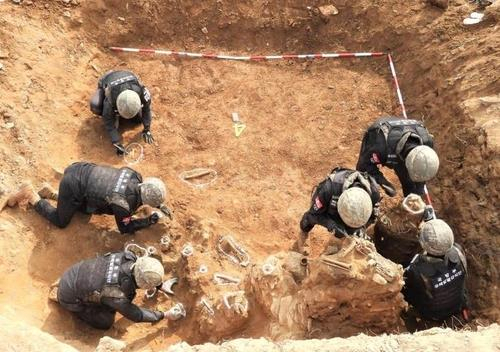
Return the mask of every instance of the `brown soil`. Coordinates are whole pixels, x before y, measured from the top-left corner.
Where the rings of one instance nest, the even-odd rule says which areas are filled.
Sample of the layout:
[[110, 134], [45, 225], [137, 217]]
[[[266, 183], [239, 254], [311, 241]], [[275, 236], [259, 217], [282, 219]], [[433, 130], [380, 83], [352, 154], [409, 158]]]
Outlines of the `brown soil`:
[[[250, 254], [255, 264], [275, 252], [288, 249], [297, 236], [299, 217], [308, 208], [310, 189], [336, 165], [354, 166], [364, 128], [380, 114], [400, 114], [385, 59], [363, 59], [250, 63], [174, 59], [169, 57], [110, 53], [105, 47], [112, 45], [197, 51], [271, 54], [292, 52], [393, 51], [409, 115], [424, 120], [434, 135], [442, 163], [438, 177], [429, 185], [438, 214], [452, 225], [458, 242], [465, 246], [470, 267], [469, 283], [473, 313], [485, 322], [500, 320], [498, 289], [499, 245], [499, 159], [496, 128], [477, 120], [463, 102], [498, 93], [500, 65], [497, 6], [492, 18], [473, 28], [463, 28], [460, 20], [473, 9], [466, 0], [453, 1], [445, 12], [422, 1], [396, 4], [387, 0], [335, 1], [340, 13], [326, 22], [305, 8], [320, 1], [231, 1], [89, 0], [77, 5], [56, 1], [15, 4], [0, 1], [0, 62], [5, 67], [0, 72], [3, 125], [0, 129], [1, 189], [10, 190], [28, 178], [38, 187], [45, 180], [57, 185], [57, 172], [78, 159], [123, 166], [123, 161], [114, 154], [100, 120], [89, 112], [87, 102], [100, 75], [110, 69], [127, 68], [137, 73], [152, 92], [154, 113], [153, 132], [158, 144], [145, 147], [145, 159], [134, 167], [146, 175], [160, 176], [168, 183], [175, 221], [135, 234], [134, 241], [154, 245], [166, 230], [175, 238], [174, 249], [178, 250], [189, 241], [215, 269], [230, 270], [213, 249], [219, 235], [232, 234]], [[71, 264], [99, 253], [120, 249], [129, 238], [116, 233], [113, 218], [76, 216], [69, 227], [59, 231], [31, 210], [9, 209], [0, 214], [0, 315], [31, 324], [81, 350], [92, 350], [103, 333], [89, 329], [46, 299], [50, 284]], [[193, 319], [184, 322], [134, 325], [121, 318], [108, 335], [128, 341], [135, 350], [149, 345], [154, 351], [180, 339], [202, 343], [192, 332]], [[181, 172], [198, 167], [209, 167], [219, 172], [217, 181], [205, 190], [192, 189], [177, 177]], [[262, 314], [255, 310], [246, 326], [229, 337], [260, 337]], [[319, 254], [329, 234], [316, 228], [312, 235], [312, 256]], [[230, 113], [237, 112], [247, 127], [240, 138], [235, 138]], [[140, 127], [124, 130], [125, 142], [140, 141]], [[179, 283], [180, 299], [193, 299], [192, 288]], [[178, 258], [172, 254], [167, 260], [173, 268]]]

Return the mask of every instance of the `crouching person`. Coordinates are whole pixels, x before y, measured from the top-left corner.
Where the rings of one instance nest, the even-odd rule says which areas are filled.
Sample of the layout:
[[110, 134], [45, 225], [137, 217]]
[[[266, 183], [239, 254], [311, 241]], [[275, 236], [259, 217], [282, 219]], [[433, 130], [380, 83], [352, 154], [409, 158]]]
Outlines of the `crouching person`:
[[443, 220], [433, 219], [424, 223], [420, 232], [419, 239], [424, 252], [416, 255], [404, 272], [405, 285], [403, 291], [406, 301], [412, 305], [423, 319], [435, 321], [443, 321], [454, 315], [461, 316], [468, 321], [467, 296], [465, 285], [467, 269], [466, 259], [463, 250], [459, 245], [454, 243], [454, 236], [452, 230]]
[[59, 281], [56, 294], [53, 293], [52, 299], [57, 301], [63, 308], [74, 313], [77, 317], [93, 327], [99, 329], [109, 329], [114, 323], [116, 312], [118, 312], [128, 319], [135, 322], [149, 322], [154, 323], [166, 318], [170, 320], [177, 320], [185, 316], [185, 310], [181, 303], [166, 312], [141, 308], [132, 303], [136, 295], [136, 289], [140, 288], [146, 290], [156, 288], [161, 289], [164, 269], [160, 261], [150, 257], [137, 257], [131, 252], [109, 253], [93, 259], [82, 261], [72, 266], [64, 273]]
[[[132, 219], [133, 215], [140, 206], [145, 205], [160, 209], [170, 216], [170, 212], [164, 204], [167, 192], [165, 184], [158, 178], [150, 177], [143, 179], [141, 174], [132, 169], [125, 167], [119, 169], [107, 166], [103, 166], [85, 162], [75, 162], [65, 170], [57, 192], [47, 185], [42, 188], [37, 195], [31, 184], [27, 183], [16, 193], [9, 198], [8, 205], [13, 206], [19, 203], [27, 202], [33, 206], [37, 212], [58, 227], [63, 228], [67, 226], [76, 212], [82, 212], [88, 214], [103, 214], [114, 215], [117, 226], [121, 233], [133, 233], [138, 230], [148, 227], [158, 222], [159, 216], [156, 212], [144, 219]], [[57, 200], [57, 208], [53, 207], [46, 199]]]
[[325, 227], [329, 232], [334, 233], [337, 238], [341, 238], [351, 235], [364, 236], [365, 228], [377, 218], [380, 199], [379, 187], [374, 178], [363, 172], [338, 167], [333, 169], [330, 175], [316, 187], [312, 197], [310, 209], [304, 213], [300, 223], [300, 233], [299, 238], [294, 244], [292, 249], [302, 253], [309, 233], [317, 225]]

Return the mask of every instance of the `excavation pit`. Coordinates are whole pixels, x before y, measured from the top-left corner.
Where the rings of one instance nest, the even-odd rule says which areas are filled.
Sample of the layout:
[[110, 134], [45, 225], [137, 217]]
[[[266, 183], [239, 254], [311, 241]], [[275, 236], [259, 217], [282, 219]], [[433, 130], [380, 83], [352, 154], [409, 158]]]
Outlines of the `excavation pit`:
[[[465, 246], [470, 264], [469, 288], [474, 315], [486, 322], [498, 320], [498, 216], [498, 151], [489, 138], [490, 124], [474, 125], [473, 115], [485, 105], [474, 105], [469, 99], [495, 94], [495, 77], [498, 73], [498, 61], [487, 46], [498, 47], [498, 40], [484, 26], [471, 33], [452, 25], [460, 16], [466, 3], [443, 12], [427, 4], [394, 4], [388, 1], [335, 2], [339, 13], [326, 19], [306, 7], [324, 4], [295, 0], [283, 5], [263, 1], [209, 2], [115, 1], [86, 1], [78, 5], [54, 3], [17, 6], [3, 3], [0, 36], [9, 55], [0, 58], [5, 68], [0, 85], [5, 93], [2, 106], [4, 120], [15, 127], [1, 129], [2, 187], [10, 189], [27, 177], [39, 186], [45, 180], [57, 186], [55, 172], [78, 160], [125, 165], [114, 153], [100, 120], [92, 115], [86, 105], [100, 75], [111, 69], [128, 69], [138, 74], [151, 92], [155, 116], [152, 130], [158, 144], [144, 147], [142, 161], [132, 166], [145, 175], [161, 176], [170, 187], [169, 205], [174, 211], [174, 220], [134, 235], [137, 243], [159, 247], [161, 236], [168, 232], [172, 243], [162, 256], [172, 274], [196, 277], [191, 281], [179, 281], [175, 296], [189, 308], [187, 320], [171, 324], [133, 324], [121, 318], [107, 334], [128, 342], [132, 351], [148, 346], [157, 351], [175, 341], [204, 342], [210, 338], [199, 334], [197, 322], [189, 316], [190, 310], [199, 309], [197, 292], [213, 284], [210, 273], [222, 269], [230, 275], [244, 277], [248, 272], [218, 255], [215, 246], [220, 235], [230, 233], [250, 254], [253, 264], [290, 247], [298, 234], [298, 220], [309, 205], [311, 189], [337, 165], [354, 167], [364, 129], [378, 116], [401, 113], [385, 58], [264, 62], [225, 62], [109, 52], [108, 46], [152, 47], [199, 52], [218, 52], [248, 55], [253, 54], [376, 51], [392, 52], [410, 117], [422, 119], [435, 136], [437, 149], [443, 161], [438, 177], [428, 185], [439, 215], [451, 223], [458, 242]], [[0, 315], [32, 325], [81, 350], [92, 351], [103, 333], [88, 328], [46, 299], [50, 286], [71, 263], [123, 247], [124, 242], [111, 217], [78, 217], [63, 231], [50, 226], [32, 210], [9, 209], [1, 213], [2, 253]], [[261, 328], [268, 317], [260, 308], [249, 305], [249, 317], [223, 338], [272, 336]], [[180, 173], [203, 166], [217, 172], [217, 180], [200, 190], [179, 180]], [[323, 337], [345, 336], [368, 330], [363, 325], [353, 326], [347, 318], [340, 329], [332, 326]], [[330, 235], [316, 228], [311, 235], [313, 257], [318, 257]], [[139, 127], [122, 131], [126, 143], [141, 142]], [[236, 138], [231, 113], [236, 112], [247, 128]], [[193, 245], [194, 255], [180, 259], [180, 251], [187, 242]], [[143, 301], [140, 294], [136, 302], [152, 308], [158, 301]], [[393, 206], [399, 200], [385, 199], [385, 206]]]

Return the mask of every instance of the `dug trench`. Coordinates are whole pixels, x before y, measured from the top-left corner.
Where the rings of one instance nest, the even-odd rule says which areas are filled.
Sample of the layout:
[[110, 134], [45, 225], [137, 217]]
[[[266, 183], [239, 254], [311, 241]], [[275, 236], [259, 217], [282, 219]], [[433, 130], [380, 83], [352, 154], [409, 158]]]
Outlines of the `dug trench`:
[[[355, 166], [363, 131], [377, 116], [400, 113], [385, 58], [250, 63], [175, 59], [171, 57], [111, 53], [107, 46], [153, 47], [192, 51], [270, 54], [296, 52], [392, 51], [409, 116], [423, 120], [435, 138], [441, 161], [438, 177], [428, 184], [437, 213], [453, 227], [457, 242], [464, 245], [469, 263], [468, 287], [474, 317], [479, 324], [499, 321], [498, 296], [499, 225], [498, 220], [498, 125], [487, 115], [499, 109], [497, 91], [500, 58], [494, 54], [500, 40], [496, 31], [499, 7], [492, 9], [489, 19], [471, 31], [458, 24], [471, 7], [466, 0], [451, 2], [446, 12], [421, 1], [397, 4], [391, 1], [335, 1], [339, 14], [322, 17], [314, 7], [325, 4], [318, 1], [141, 1], [95, 0], [83, 2], [57, 2], [21, 4], [0, 3], [2, 114], [5, 127], [0, 129], [1, 181], [5, 193], [27, 178], [37, 186], [46, 180], [56, 186], [62, 169], [77, 159], [122, 166], [123, 160], [114, 155], [100, 121], [89, 112], [87, 102], [99, 76], [111, 69], [129, 69], [137, 73], [152, 92], [155, 146], [144, 146], [144, 160], [133, 166], [144, 175], [157, 175], [167, 182], [174, 219], [129, 237], [118, 234], [112, 217], [75, 217], [68, 229], [56, 229], [31, 210], [7, 209], [1, 213], [0, 315], [32, 325], [83, 351], [93, 349], [104, 334], [129, 342], [129, 350], [160, 349], [180, 339], [192, 343], [242, 337], [295, 338], [349, 336], [359, 332], [388, 333], [404, 329], [397, 314], [403, 305], [395, 283], [378, 290], [371, 283], [357, 282], [356, 289], [349, 288], [349, 280], [341, 275], [329, 282], [316, 261], [330, 236], [318, 228], [311, 234], [311, 277], [303, 281], [300, 293], [289, 291], [298, 278], [283, 274], [271, 280], [261, 277], [258, 268], [288, 261], [286, 254], [298, 233], [298, 220], [309, 204], [311, 189], [336, 165]], [[182, 301], [189, 311], [186, 319], [175, 323], [133, 324], [122, 318], [106, 334], [86, 327], [46, 299], [50, 285], [68, 266], [80, 260], [121, 248], [130, 241], [159, 248], [158, 239], [167, 233], [173, 241], [170, 250], [162, 255], [169, 275], [180, 276], [175, 298], [146, 300], [140, 292], [137, 304], [169, 307], [173, 301]], [[210, 273], [221, 272], [249, 280], [230, 290], [246, 292], [246, 297], [232, 296], [233, 304], [249, 302], [247, 316], [218, 315], [210, 322], [199, 303], [204, 298], [216, 304], [225, 291], [197, 271], [204, 264]], [[247, 269], [230, 263], [216, 249], [219, 237], [231, 234], [251, 257]], [[202, 166], [217, 171], [217, 181], [203, 189], [192, 188], [178, 178], [182, 172]], [[282, 306], [294, 304], [296, 315], [284, 317], [269, 308], [268, 299], [275, 293], [291, 298]], [[364, 267], [362, 254], [373, 249], [355, 245], [358, 254], [338, 252], [356, 268]], [[235, 138], [230, 113], [237, 112], [247, 127], [239, 138]], [[140, 142], [140, 127], [123, 130], [124, 140]], [[331, 294], [340, 302], [334, 314], [323, 306]], [[179, 253], [187, 242], [194, 246], [194, 255], [183, 260]], [[401, 199], [384, 199], [385, 210], [396, 206]], [[388, 269], [399, 275], [401, 269], [384, 262]], [[301, 316], [308, 309], [314, 311], [315, 319]], [[365, 305], [347, 304], [348, 300], [371, 303]], [[377, 314], [381, 317], [375, 325], [371, 317]], [[309, 307], [301, 311], [301, 301]], [[332, 292], [336, 284], [343, 288]]]

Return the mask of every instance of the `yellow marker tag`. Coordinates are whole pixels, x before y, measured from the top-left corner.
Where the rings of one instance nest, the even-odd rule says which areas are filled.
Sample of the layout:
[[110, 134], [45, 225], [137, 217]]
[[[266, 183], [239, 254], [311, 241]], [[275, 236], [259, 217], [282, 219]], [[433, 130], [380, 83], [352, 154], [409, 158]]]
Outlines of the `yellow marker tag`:
[[238, 137], [239, 137], [246, 127], [247, 126], [243, 123], [235, 123], [234, 126], [235, 136]]

